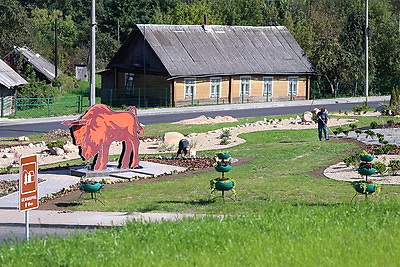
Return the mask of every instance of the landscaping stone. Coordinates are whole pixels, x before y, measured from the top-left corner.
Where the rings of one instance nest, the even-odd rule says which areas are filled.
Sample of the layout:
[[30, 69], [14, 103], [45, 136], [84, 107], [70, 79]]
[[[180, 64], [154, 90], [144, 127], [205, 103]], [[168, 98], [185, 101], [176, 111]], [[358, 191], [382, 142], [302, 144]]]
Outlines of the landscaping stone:
[[186, 137], [182, 134], [178, 132], [168, 132], [164, 134], [162, 138], [164, 144], [168, 146], [177, 146], [180, 140], [185, 138]]

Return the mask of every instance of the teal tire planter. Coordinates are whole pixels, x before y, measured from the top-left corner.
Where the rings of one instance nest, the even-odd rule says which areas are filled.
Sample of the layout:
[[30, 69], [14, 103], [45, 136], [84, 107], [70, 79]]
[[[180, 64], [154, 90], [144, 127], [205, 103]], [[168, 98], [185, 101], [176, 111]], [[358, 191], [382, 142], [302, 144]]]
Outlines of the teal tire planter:
[[231, 155], [228, 151], [227, 153], [218, 153], [217, 155], [219, 159], [228, 159], [232, 156]]
[[359, 168], [358, 170], [359, 174], [364, 175], [371, 175], [376, 173], [376, 169], [374, 168], [366, 169], [368, 168]]
[[229, 172], [232, 168], [232, 166], [230, 165], [225, 166], [221, 165], [217, 165], [216, 167], [215, 165], [215, 170], [219, 172]]
[[370, 162], [374, 159], [374, 154], [370, 155], [368, 154], [366, 155], [359, 155], [361, 161]]
[[374, 193], [377, 189], [377, 186], [373, 184], [369, 184], [359, 183], [354, 185], [354, 189], [359, 193], [364, 194], [370, 194]]
[[103, 186], [103, 184], [102, 183], [90, 184], [85, 184], [81, 183], [80, 185], [82, 190], [89, 193], [94, 193], [99, 191]]
[[215, 181], [215, 189], [219, 191], [228, 191], [232, 189], [233, 187], [234, 189], [234, 181], [230, 180], [225, 180], [227, 181]]

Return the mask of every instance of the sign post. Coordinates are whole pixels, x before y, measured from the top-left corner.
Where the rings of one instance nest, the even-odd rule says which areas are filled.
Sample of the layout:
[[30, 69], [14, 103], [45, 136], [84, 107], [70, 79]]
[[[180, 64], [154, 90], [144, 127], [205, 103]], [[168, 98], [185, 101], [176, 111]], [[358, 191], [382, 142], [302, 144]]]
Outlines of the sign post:
[[19, 212], [25, 212], [26, 234], [26, 240], [29, 241], [29, 210], [33, 209], [38, 208], [39, 204], [38, 193], [38, 177], [37, 155], [32, 155], [28, 156], [20, 156], [20, 167], [19, 190]]

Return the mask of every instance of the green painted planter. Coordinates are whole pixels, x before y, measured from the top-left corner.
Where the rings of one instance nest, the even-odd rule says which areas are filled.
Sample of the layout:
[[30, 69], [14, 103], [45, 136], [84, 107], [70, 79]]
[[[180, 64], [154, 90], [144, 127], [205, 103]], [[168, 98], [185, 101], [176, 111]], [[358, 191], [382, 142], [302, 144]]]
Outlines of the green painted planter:
[[81, 183], [80, 185], [83, 191], [90, 193], [94, 193], [98, 191], [102, 188], [103, 184], [102, 183], [90, 184], [83, 184]]
[[376, 173], [376, 169], [374, 168], [366, 169], [368, 168], [359, 168], [358, 171], [361, 175], [371, 175]]
[[[377, 189], [377, 187], [373, 184], [367, 184], [359, 183], [361, 184], [356, 184], [354, 185], [354, 189], [359, 193], [366, 194], [370, 194], [374, 193]], [[364, 186], [365, 188], [365, 193], [364, 190]]]
[[370, 162], [374, 159], [374, 154], [370, 155], [359, 155], [361, 161]]
[[217, 155], [219, 159], [228, 159], [232, 156], [231, 155], [228, 151], [227, 153], [218, 153]]
[[230, 165], [225, 166], [221, 165], [217, 165], [216, 167], [215, 165], [215, 170], [219, 172], [229, 172], [232, 168], [232, 166]]
[[230, 180], [225, 180], [227, 181], [216, 181], [215, 184], [215, 189], [221, 191], [226, 191], [231, 190], [234, 186], [234, 182]]

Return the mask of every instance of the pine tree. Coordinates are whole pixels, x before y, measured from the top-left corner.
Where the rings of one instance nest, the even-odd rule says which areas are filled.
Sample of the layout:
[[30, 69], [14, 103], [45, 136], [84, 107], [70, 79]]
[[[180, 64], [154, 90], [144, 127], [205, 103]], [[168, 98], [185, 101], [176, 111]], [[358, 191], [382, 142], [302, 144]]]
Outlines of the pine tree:
[[390, 102], [390, 106], [395, 106], [399, 105], [400, 99], [398, 87], [397, 86], [392, 88]]

